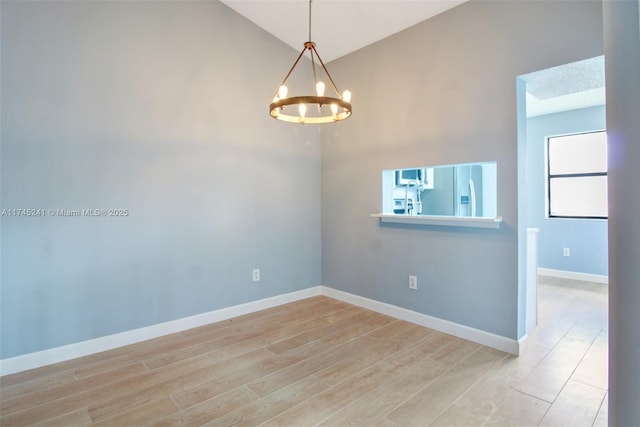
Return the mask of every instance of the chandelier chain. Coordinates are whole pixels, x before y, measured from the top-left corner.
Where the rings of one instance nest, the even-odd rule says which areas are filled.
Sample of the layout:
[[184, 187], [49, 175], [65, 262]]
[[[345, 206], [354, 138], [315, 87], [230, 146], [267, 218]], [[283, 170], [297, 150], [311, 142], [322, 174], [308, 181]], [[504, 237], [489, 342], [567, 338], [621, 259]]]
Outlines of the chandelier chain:
[[311, 7], [312, 0], [309, 0], [309, 32], [308, 41], [311, 41], [311, 26], [312, 22], [311, 13], [312, 5]]

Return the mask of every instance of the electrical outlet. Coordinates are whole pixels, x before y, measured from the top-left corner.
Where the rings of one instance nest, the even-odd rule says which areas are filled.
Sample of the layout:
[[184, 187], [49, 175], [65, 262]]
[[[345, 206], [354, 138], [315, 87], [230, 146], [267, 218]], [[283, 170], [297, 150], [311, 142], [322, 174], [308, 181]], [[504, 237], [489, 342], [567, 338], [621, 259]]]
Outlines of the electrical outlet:
[[417, 290], [417, 276], [413, 275], [409, 275], [409, 288], [413, 290]]
[[570, 248], [563, 248], [563, 256], [565, 257], [569, 257], [570, 255]]
[[260, 280], [260, 269], [258, 268], [254, 269], [253, 268], [252, 275], [252, 279], [255, 283], [256, 282]]

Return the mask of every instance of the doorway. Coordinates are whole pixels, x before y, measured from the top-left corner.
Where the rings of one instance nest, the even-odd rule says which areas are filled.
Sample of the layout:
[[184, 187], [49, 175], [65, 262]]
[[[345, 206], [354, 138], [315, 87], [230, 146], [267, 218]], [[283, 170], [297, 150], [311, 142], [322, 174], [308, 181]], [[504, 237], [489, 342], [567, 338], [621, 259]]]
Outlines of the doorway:
[[576, 397], [572, 394], [581, 393], [581, 401], [590, 403], [580, 410], [589, 417], [591, 425], [606, 425], [607, 411], [608, 365], [608, 226], [606, 218], [554, 217], [549, 205], [549, 138], [606, 130], [604, 82], [604, 57], [600, 56], [524, 75], [517, 77], [518, 114], [519, 240], [519, 257], [520, 275], [518, 332], [523, 342], [522, 351], [538, 352], [541, 361], [516, 387], [518, 391], [548, 401], [553, 406]]
[[[548, 139], [552, 137], [603, 131], [606, 125], [604, 82], [604, 57], [600, 56], [531, 73], [517, 77], [518, 103], [518, 123], [519, 211], [522, 226], [519, 235], [523, 241], [519, 246], [521, 266], [534, 281], [537, 273], [556, 278], [606, 284], [608, 280], [608, 234], [606, 218], [557, 218], [549, 213], [549, 162]], [[529, 289], [532, 285], [519, 289], [520, 307], [527, 315], [519, 318], [519, 337], [531, 331], [531, 322], [525, 320], [537, 317], [536, 301], [532, 301], [536, 294]], [[531, 250], [526, 247], [537, 247], [536, 265], [527, 267], [525, 261]], [[533, 236], [538, 238], [536, 244], [532, 246], [524, 243]], [[531, 310], [536, 310], [536, 315], [532, 316]]]

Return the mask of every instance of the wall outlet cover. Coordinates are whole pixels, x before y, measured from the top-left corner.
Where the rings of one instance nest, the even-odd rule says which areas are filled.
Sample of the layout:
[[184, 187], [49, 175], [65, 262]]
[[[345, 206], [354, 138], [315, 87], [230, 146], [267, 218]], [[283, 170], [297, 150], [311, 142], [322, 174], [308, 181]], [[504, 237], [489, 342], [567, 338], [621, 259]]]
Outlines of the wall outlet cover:
[[417, 290], [417, 276], [414, 275], [410, 275], [409, 278], [409, 288], [413, 290]]

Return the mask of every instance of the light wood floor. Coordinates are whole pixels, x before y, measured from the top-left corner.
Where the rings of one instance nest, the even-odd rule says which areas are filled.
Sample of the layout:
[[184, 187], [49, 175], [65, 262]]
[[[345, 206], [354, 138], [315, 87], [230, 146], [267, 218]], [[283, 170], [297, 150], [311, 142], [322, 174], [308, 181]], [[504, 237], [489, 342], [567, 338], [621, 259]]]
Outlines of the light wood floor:
[[262, 425], [325, 426], [362, 425], [366, 426], [537, 425], [579, 426], [606, 425], [607, 349], [607, 294], [605, 285], [540, 278], [540, 324], [528, 340], [528, 347], [520, 358], [327, 298], [317, 297], [119, 349], [0, 378], [0, 425], [100, 425], [123, 426], [150, 425]]

